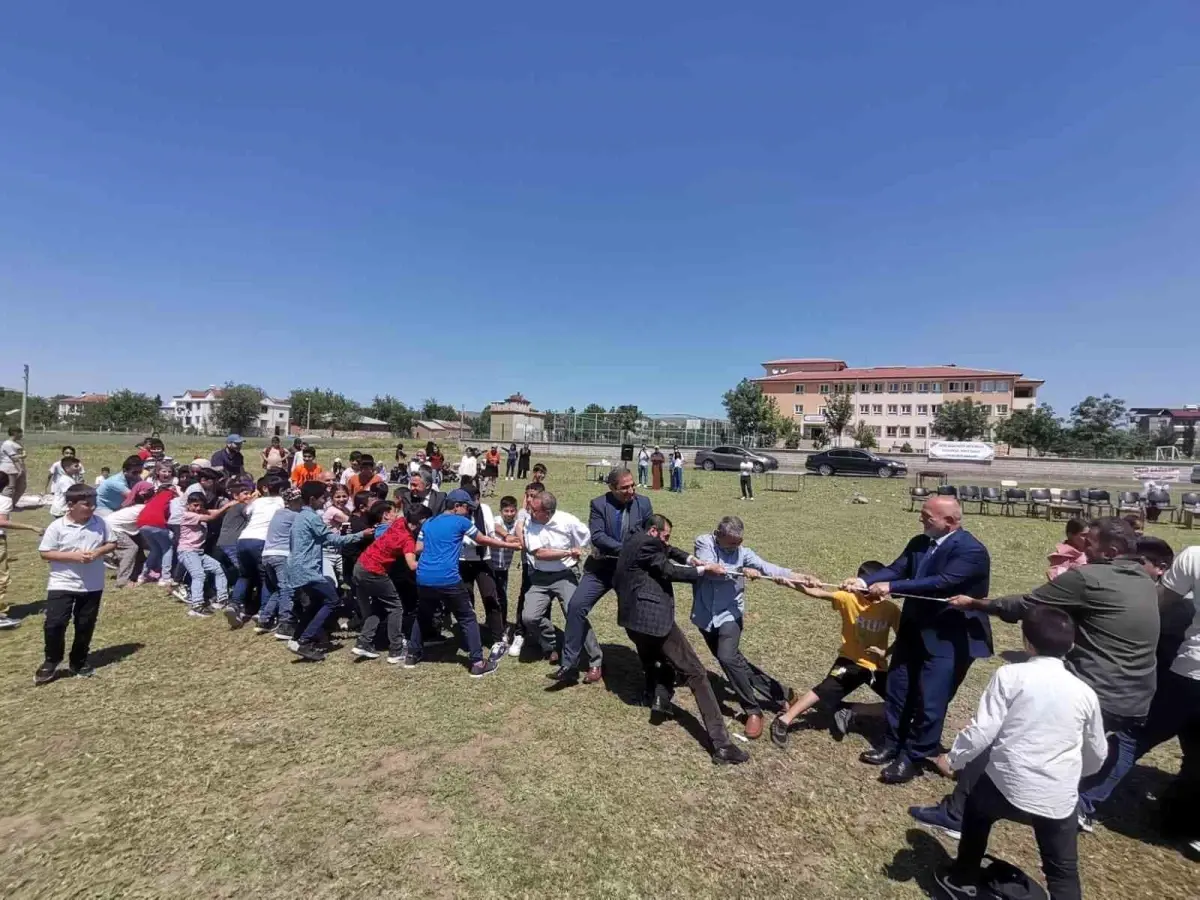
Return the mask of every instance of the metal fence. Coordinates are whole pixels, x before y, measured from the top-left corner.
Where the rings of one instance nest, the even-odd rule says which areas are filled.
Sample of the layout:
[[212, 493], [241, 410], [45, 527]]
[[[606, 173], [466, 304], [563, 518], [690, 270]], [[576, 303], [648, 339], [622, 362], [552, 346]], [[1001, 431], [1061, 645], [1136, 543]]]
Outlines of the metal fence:
[[616, 445], [627, 443], [667, 446], [709, 447], [729, 443], [742, 443], [727, 421], [716, 419], [675, 417], [655, 419], [642, 418], [632, 422], [617, 414], [587, 414], [546, 412], [543, 440], [555, 443], [606, 444]]

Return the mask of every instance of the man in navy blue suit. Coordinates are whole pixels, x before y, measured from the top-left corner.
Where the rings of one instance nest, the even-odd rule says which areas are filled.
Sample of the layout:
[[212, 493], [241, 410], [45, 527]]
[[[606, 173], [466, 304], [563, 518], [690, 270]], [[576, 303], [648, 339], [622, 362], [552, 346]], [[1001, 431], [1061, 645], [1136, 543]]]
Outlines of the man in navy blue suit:
[[954, 608], [940, 600], [962, 595], [985, 599], [989, 590], [990, 560], [987, 549], [972, 535], [961, 528], [962, 510], [954, 497], [935, 496], [924, 503], [920, 516], [923, 533], [911, 539], [897, 560], [865, 580], [873, 594], [908, 594], [937, 599], [905, 599], [888, 675], [885, 709], [887, 726], [883, 745], [863, 753], [859, 759], [868, 764], [884, 766], [881, 781], [894, 785], [912, 780], [938, 752], [947, 708], [973, 661], [992, 655], [991, 626], [985, 613]]
[[[613, 589], [616, 564], [625, 540], [643, 530], [646, 522], [653, 512], [649, 498], [636, 494], [636, 483], [633, 475], [627, 468], [619, 467], [611, 470], [607, 478], [608, 492], [590, 502], [588, 525], [593, 549], [584, 566], [584, 573], [568, 606], [562, 656], [559, 667], [549, 677], [564, 686], [578, 682], [578, 661], [590, 628], [589, 613], [604, 594]], [[602, 658], [597, 643], [583, 681], [593, 683], [602, 678]]]

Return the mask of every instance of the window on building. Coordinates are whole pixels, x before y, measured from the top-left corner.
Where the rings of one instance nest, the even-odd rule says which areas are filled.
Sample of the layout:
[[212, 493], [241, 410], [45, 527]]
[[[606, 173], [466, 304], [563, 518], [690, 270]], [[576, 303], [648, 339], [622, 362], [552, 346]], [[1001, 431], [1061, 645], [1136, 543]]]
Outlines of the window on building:
[[888, 404], [887, 407], [887, 415], [898, 415], [898, 406], [894, 404]]
[[913, 393], [913, 383], [902, 383], [901, 388], [902, 393]]
[[883, 406], [880, 404], [872, 404], [872, 415], [883, 415]]
[[794, 404], [794, 414], [801, 415], [804, 413], [804, 408], [803, 404]]
[[882, 426], [878, 425], [872, 426], [872, 430], [875, 436], [878, 437], [882, 436]]
[[928, 405], [920, 404], [922, 405], [917, 405], [917, 416], [928, 416]]
[[1009, 392], [1010, 388], [1010, 383], [1006, 381], [996, 381], [995, 386], [996, 392], [1003, 393]]
[[904, 404], [906, 405], [901, 405], [901, 415], [912, 415], [912, 405]]
[[883, 383], [873, 383], [872, 388], [872, 393], [883, 393]]
[[936, 416], [939, 412], [942, 404], [930, 404], [930, 411], [931, 415]]
[[897, 426], [886, 426], [886, 436], [890, 438], [896, 438], [898, 429]]
[[985, 415], [990, 416], [992, 415], [992, 404], [979, 404], [982, 408]]
[[929, 384], [926, 382], [922, 382], [917, 384], [917, 393], [929, 393]]
[[1004, 416], [1008, 414], [1008, 404], [996, 404], [996, 414], [999, 416]]
[[985, 380], [980, 383], [980, 391], [984, 393], [992, 393], [995, 389], [995, 382], [990, 380]]
[[947, 384], [947, 389], [949, 393], [956, 393], [960, 392], [961, 388], [961, 383], [952, 381]]
[[924, 426], [917, 426], [915, 429], [915, 437], [919, 438], [923, 438], [927, 437], [927, 428]]
[[900, 383], [888, 383], [888, 393], [898, 393], [900, 389]]
[[899, 429], [899, 437], [903, 438], [907, 438], [911, 436], [911, 430], [909, 426], [900, 426]]
[[870, 404], [860, 404], [859, 407], [859, 415], [870, 415]]
[[830, 393], [830, 385], [824, 383], [819, 385], [819, 394], [826, 395]]
[[858, 388], [860, 393], [869, 393], [871, 387], [870, 383], [860, 383]]
[[942, 393], [942, 387], [940, 382], [934, 382], [930, 384], [930, 393]]
[[805, 384], [796, 384], [794, 387], [794, 394], [805, 394]]
[[820, 406], [818, 409], [818, 414], [822, 416], [826, 415], [827, 407], [823, 406]]
[[844, 387], [845, 387], [843, 383], [835, 383], [833, 387], [834, 387], [834, 393], [839, 394], [844, 392]]
[[973, 392], [975, 389], [975, 382], [963, 382], [962, 388], [963, 392]]

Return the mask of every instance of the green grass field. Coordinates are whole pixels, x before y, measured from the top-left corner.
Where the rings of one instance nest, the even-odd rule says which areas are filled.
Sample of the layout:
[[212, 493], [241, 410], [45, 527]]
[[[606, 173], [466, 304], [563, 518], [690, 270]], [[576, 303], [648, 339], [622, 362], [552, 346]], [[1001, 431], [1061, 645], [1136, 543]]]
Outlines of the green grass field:
[[[706, 897], [916, 898], [953, 847], [913, 828], [905, 807], [936, 801], [950, 784], [929, 774], [904, 787], [885, 787], [856, 758], [867, 742], [858, 734], [837, 745], [822, 728], [798, 729], [783, 753], [764, 739], [750, 746], [752, 762], [734, 769], [713, 767], [695, 735], [702, 733], [688, 692], [675, 695], [686, 715], [655, 728], [634, 701], [641, 689], [640, 669], [607, 597], [592, 615], [606, 653], [606, 683], [547, 693], [546, 664], [506, 662], [494, 677], [473, 682], [459, 665], [430, 663], [410, 672], [353, 660], [346, 646], [320, 665], [299, 663], [275, 640], [227, 630], [224, 620], [190, 621], [160, 588], [106, 593], [93, 648], [98, 676], [34, 688], [32, 675], [41, 658], [41, 614], [46, 575], [32, 535], [13, 531], [11, 604], [26, 617], [22, 628], [0, 634], [0, 709], [5, 789], [0, 794], [0, 894], [6, 897]], [[722, 514], [737, 513], [747, 522], [747, 543], [769, 559], [834, 579], [850, 575], [863, 558], [890, 559], [916, 529], [904, 482], [811, 478], [803, 493], [766, 493], [753, 504], [738, 502], [736, 475], [688, 472], [685, 494], [653, 494], [654, 506], [673, 520], [679, 546], [712, 527]], [[1085, 895], [1091, 898], [1196, 897], [1196, 868], [1154, 835], [1152, 794], [1178, 766], [1174, 741], [1144, 760], [1109, 807], [1095, 835], [1080, 837]], [[770, 584], [750, 586], [744, 651], [783, 681], [803, 689], [821, 680], [838, 646], [838, 624], [826, 606]], [[992, 551], [994, 593], [1018, 591], [1038, 583], [1062, 524], [971, 515], [966, 524]], [[549, 483], [563, 507], [579, 516], [599, 490], [583, 479], [584, 461], [551, 460]], [[1040, 875], [1032, 833], [1003, 824], [993, 832], [993, 851]], [[944, 740], [965, 722], [999, 657], [974, 667], [954, 706]], [[102, 464], [117, 468], [126, 451], [112, 443], [81, 448], [91, 478]], [[54, 451], [38, 445], [31, 456], [31, 490], [39, 490]], [[679, 618], [712, 671], [720, 671], [687, 621], [690, 592], [678, 599]], [[1012, 627], [996, 623], [997, 650], [1016, 650], [1020, 636]], [[1150, 530], [1180, 548], [1192, 533], [1159, 524]], [[170, 442], [167, 449], [180, 460], [217, 446]], [[867, 506], [847, 503], [855, 489], [871, 499]], [[45, 523], [45, 513], [28, 512], [20, 520]], [[741, 712], [726, 693], [728, 715]]]

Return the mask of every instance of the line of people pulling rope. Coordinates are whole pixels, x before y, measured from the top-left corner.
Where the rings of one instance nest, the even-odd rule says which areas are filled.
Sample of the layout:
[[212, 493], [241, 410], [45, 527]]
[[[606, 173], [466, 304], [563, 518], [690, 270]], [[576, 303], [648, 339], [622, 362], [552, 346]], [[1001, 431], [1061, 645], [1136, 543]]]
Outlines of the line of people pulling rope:
[[[1194, 808], [1200, 725], [1200, 631], [1191, 594], [1200, 571], [1199, 547], [1173, 558], [1164, 542], [1138, 538], [1125, 519], [1102, 519], [1088, 524], [1083, 563], [1028, 594], [989, 600], [990, 558], [985, 547], [963, 527], [955, 499], [934, 496], [921, 508], [921, 531], [890, 566], [871, 561], [838, 585], [770, 563], [745, 546], [742, 520], [727, 516], [688, 553], [671, 545], [672, 522], [654, 512], [627, 469], [610, 472], [607, 492], [591, 502], [587, 525], [562, 509], [540, 480], [526, 486], [523, 505], [505, 496], [495, 517], [469, 475], [457, 489], [443, 494], [423, 466], [393, 497], [365, 455], [346, 486], [303, 480], [298, 488], [272, 473], [253, 485], [206, 467], [194, 472], [159, 466], [145, 483], [144, 461], [131, 456], [122, 471], [128, 490], [115, 508], [94, 516], [97, 493], [80, 483], [64, 492], [65, 512], [45, 533], [40, 550], [51, 565], [46, 624], [46, 661], [34, 678], [40, 684], [55, 678], [71, 611], [77, 622], [70, 669], [82, 675], [104, 578], [99, 559], [114, 551], [128, 581], [130, 554], [146, 549], [145, 579], [170, 570], [163, 560], [174, 549], [189, 575], [188, 614], [203, 618], [219, 607], [233, 627], [273, 634], [304, 660], [321, 661], [328, 647], [327, 622], [342, 611], [359, 620], [354, 655], [415, 668], [453, 616], [474, 678], [494, 673], [506, 656], [541, 654], [553, 664], [551, 690], [603, 678], [603, 656], [588, 615], [609, 590], [617, 595], [617, 620], [636, 648], [645, 673], [645, 699], [653, 717], [670, 716], [676, 684], [692, 690], [717, 763], [743, 763], [749, 755], [732, 741], [703, 664], [676, 622], [673, 583], [693, 585], [692, 619], [726, 675], [745, 712], [745, 737], [754, 740], [764, 731], [764, 710], [778, 712], [769, 735], [782, 748], [796, 719], [816, 706], [829, 713], [833, 735], [840, 740], [853, 728], [854, 710], [843, 699], [860, 686], [871, 686], [885, 701], [884, 739], [861, 755], [886, 784], [904, 783], [932, 768], [959, 776], [954, 790], [939, 806], [910, 809], [917, 822], [961, 839], [959, 858], [938, 882], [951, 896], [975, 896], [990, 826], [1001, 817], [1033, 824], [1052, 897], [1079, 897], [1076, 834], [1091, 829], [1096, 810], [1144, 752], [1177, 735], [1184, 749], [1184, 769], [1163, 810], [1178, 835], [1196, 841]], [[740, 650], [747, 580], [764, 578], [830, 602], [842, 622], [842, 646], [825, 680], [801, 695], [747, 660]], [[1021, 624], [1030, 661], [1002, 667], [990, 681], [974, 719], [945, 752], [940, 745], [946, 710], [974, 661], [992, 654], [991, 615]], [[517, 616], [508, 622], [508, 574], [515, 555], [523, 558]], [[548, 614], [556, 600], [566, 618], [561, 644]], [[486, 612], [482, 631], [473, 606], [477, 589]]]

